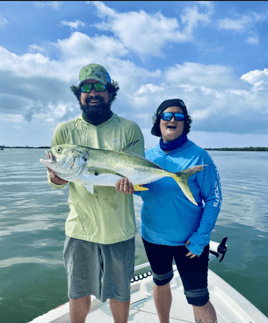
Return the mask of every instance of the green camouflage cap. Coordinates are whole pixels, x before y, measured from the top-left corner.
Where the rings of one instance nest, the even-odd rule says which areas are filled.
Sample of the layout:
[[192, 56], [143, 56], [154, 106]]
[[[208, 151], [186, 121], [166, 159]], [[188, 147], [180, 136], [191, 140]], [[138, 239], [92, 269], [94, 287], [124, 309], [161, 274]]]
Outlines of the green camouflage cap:
[[86, 66], [85, 66], [80, 70], [79, 77], [79, 81], [78, 86], [82, 86], [81, 85], [84, 81], [88, 79], [92, 79], [100, 82], [103, 84], [111, 83], [111, 79], [108, 73], [104, 67], [98, 64], [90, 64]]

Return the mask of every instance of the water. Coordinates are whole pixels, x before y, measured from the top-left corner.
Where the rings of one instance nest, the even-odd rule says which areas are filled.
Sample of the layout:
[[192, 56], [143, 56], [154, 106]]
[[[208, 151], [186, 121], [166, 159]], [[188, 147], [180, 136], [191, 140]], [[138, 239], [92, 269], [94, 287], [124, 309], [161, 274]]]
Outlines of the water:
[[[68, 301], [66, 277], [62, 259], [62, 252], [64, 237], [64, 225], [68, 212], [68, 187], [61, 190], [54, 190], [47, 184], [45, 167], [39, 163], [39, 159], [45, 157], [44, 150], [20, 149], [0, 150], [0, 192], [1, 196], [0, 209], [0, 323], [25, 323], [59, 305]], [[214, 261], [210, 264], [210, 268], [248, 299], [268, 317], [268, 310], [268, 212], [268, 152], [225, 152], [211, 151], [210, 154], [218, 167], [221, 177], [223, 193], [223, 207], [212, 235], [212, 240], [219, 241], [224, 237], [228, 237], [228, 251], [223, 262]], [[147, 261], [139, 234], [136, 239], [136, 265]], [[138, 227], [141, 202], [139, 198], [135, 196], [135, 208]]]

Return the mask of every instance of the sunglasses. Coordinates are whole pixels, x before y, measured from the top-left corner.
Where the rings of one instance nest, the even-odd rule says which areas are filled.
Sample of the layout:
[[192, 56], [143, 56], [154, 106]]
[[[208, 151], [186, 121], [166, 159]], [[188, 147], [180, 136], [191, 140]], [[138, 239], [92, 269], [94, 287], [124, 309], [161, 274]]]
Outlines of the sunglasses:
[[85, 84], [81, 87], [81, 91], [84, 93], [90, 93], [92, 89], [93, 86], [95, 90], [97, 92], [102, 92], [106, 90], [106, 85], [105, 85], [101, 83], [94, 83], [90, 84]]
[[165, 121], [169, 121], [174, 117], [175, 120], [178, 121], [183, 121], [185, 119], [185, 115], [181, 113], [177, 113], [168, 112], [161, 114], [161, 119]]

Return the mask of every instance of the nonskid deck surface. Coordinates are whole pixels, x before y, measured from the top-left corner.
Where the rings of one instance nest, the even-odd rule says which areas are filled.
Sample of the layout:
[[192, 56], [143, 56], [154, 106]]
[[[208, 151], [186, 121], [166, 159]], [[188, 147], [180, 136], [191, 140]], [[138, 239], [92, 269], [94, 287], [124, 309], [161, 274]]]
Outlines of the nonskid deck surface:
[[[253, 321], [250, 316], [245, 313], [230, 297], [234, 296], [237, 301], [237, 296], [241, 297], [241, 295], [217, 276], [213, 272], [209, 271], [209, 283], [210, 299], [214, 306], [217, 313], [218, 323], [253, 323], [268, 322], [268, 321]], [[153, 299], [152, 291], [153, 285], [152, 276], [132, 286], [131, 303], [130, 309], [129, 322], [142, 323], [159, 323], [159, 321]], [[192, 306], [187, 303], [183, 290], [183, 287], [177, 271], [174, 272], [174, 277], [171, 282], [172, 298], [172, 303], [170, 317], [170, 323], [195, 323]], [[94, 310], [93, 308], [86, 321], [86, 323], [114, 322], [111, 315], [108, 302], [106, 302]], [[247, 301], [242, 297], [241, 301]], [[232, 295], [228, 296], [229, 291]]]
[[[208, 278], [209, 283], [210, 299], [215, 308], [217, 313], [218, 323], [268, 323], [268, 319], [240, 294], [224, 281], [210, 270]], [[153, 299], [152, 289], [153, 289], [152, 275], [144, 280], [134, 283], [131, 287], [131, 304], [128, 322], [143, 323], [159, 323], [159, 321]], [[182, 284], [179, 275], [176, 269], [171, 283], [172, 297], [172, 304], [170, 316], [170, 323], [195, 323], [192, 307], [187, 302], [183, 290]], [[102, 303], [93, 296], [91, 310], [86, 320], [86, 323], [114, 323], [109, 307], [109, 301]], [[69, 305], [68, 303], [32, 321], [32, 323], [70, 323], [69, 312]]]

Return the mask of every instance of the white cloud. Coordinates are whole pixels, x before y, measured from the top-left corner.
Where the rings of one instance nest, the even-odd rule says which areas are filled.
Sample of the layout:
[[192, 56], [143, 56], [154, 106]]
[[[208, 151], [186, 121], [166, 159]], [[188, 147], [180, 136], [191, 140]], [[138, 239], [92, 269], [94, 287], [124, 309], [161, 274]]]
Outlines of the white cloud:
[[206, 25], [210, 23], [210, 20], [212, 12], [212, 7], [211, 5], [206, 7], [210, 9], [205, 13], [203, 13], [199, 12], [199, 8], [196, 6], [190, 7], [186, 7], [184, 11], [184, 13], [181, 17], [182, 23], [186, 24], [185, 25], [184, 33], [188, 35], [189, 35], [190, 38], [192, 34], [195, 28], [196, 28], [201, 24]]
[[[63, 118], [73, 117], [79, 113], [79, 108], [75, 111], [74, 106], [78, 106], [76, 99], [69, 89], [72, 84], [77, 84], [79, 71], [81, 67], [91, 63], [98, 63], [104, 65], [113, 79], [119, 82], [120, 87], [119, 98], [123, 104], [131, 101], [132, 93], [136, 91], [138, 86], [149, 78], [157, 77], [162, 73], [158, 70], [152, 72], [137, 66], [132, 62], [121, 58], [127, 51], [121, 43], [111, 37], [104, 36], [91, 38], [83, 33], [75, 32], [69, 38], [62, 40], [58, 40], [57, 43], [49, 43], [49, 46], [55, 47], [60, 53], [61, 60], [55, 61], [40, 53], [28, 53], [24, 55], [18, 55], [10, 52], [4, 48], [0, 46], [0, 72], [4, 81], [0, 85], [0, 92], [5, 93], [5, 98], [1, 101], [0, 112], [4, 107], [8, 107], [2, 112], [14, 115], [19, 110], [25, 120], [30, 121], [46, 120], [44, 122], [54, 122]], [[33, 44], [29, 49], [44, 51], [46, 46], [40, 48]], [[68, 104], [71, 98], [74, 103]]]
[[0, 26], [3, 27], [7, 24], [8, 24], [8, 20], [5, 18], [4, 17], [0, 17]]
[[194, 29], [200, 24], [208, 24], [210, 20], [211, 9], [205, 13], [200, 13], [197, 6], [190, 7], [186, 7], [181, 17], [183, 28], [181, 28], [177, 19], [175, 18], [168, 18], [164, 16], [159, 12], [154, 14], [149, 14], [142, 10], [138, 12], [131, 11], [123, 13], [118, 13], [114, 10], [106, 6], [103, 2], [93, 1], [92, 4], [97, 8], [99, 16], [105, 19], [102, 23], [96, 25], [99, 29], [112, 31], [120, 40], [125, 47], [141, 55], [154, 55], [158, 56], [162, 55], [161, 50], [167, 43], [178, 43], [192, 40], [192, 34]]
[[81, 26], [84, 27], [85, 25], [84, 23], [78, 20], [77, 20], [73, 22], [62, 21], [61, 24], [64, 26], [68, 26], [72, 29], [78, 29], [80, 25]]
[[247, 42], [247, 43], [251, 44], [255, 44], [254, 45], [259, 43], [259, 39], [258, 36], [250, 36], [252, 37], [248, 37]]
[[128, 52], [121, 42], [117, 40], [112, 37], [103, 36], [90, 37], [85, 34], [79, 32], [75, 32], [68, 38], [63, 40], [59, 40], [55, 45], [60, 51], [64, 57], [64, 59], [70, 59], [74, 58], [84, 60], [86, 57], [88, 61], [96, 60], [101, 61], [109, 56], [116, 58], [124, 56]]
[[265, 68], [263, 71], [257, 70], [251, 71], [247, 73], [242, 75], [241, 78], [242, 79], [253, 85], [257, 83], [258, 82], [263, 81], [267, 82], [268, 80], [268, 69]]
[[20, 114], [4, 114], [0, 113], [0, 120], [3, 121], [9, 122], [20, 123], [24, 121], [24, 119], [22, 115]]
[[165, 90], [161, 87], [157, 86], [153, 84], [145, 84], [147, 85], [142, 85], [139, 89], [135, 94], [136, 95], [138, 95], [146, 93], [153, 93]]
[[218, 22], [219, 29], [231, 30], [236, 31], [243, 31], [247, 26], [252, 24], [252, 18], [248, 16], [243, 16], [242, 18], [238, 19], [232, 19], [228, 18], [220, 19]]
[[[111, 30], [115, 36], [100, 35], [92, 37], [76, 31], [67, 38], [48, 43], [41, 46], [33, 44], [29, 46], [31, 52], [24, 55], [17, 55], [0, 46], [0, 72], [5, 73], [1, 79], [8, 80], [8, 85], [3, 90], [1, 114], [17, 115], [19, 110], [25, 120], [37, 122], [44, 121], [52, 124], [75, 116], [80, 112], [76, 99], [69, 90], [70, 84], [77, 84], [79, 71], [81, 67], [90, 63], [98, 63], [104, 65], [112, 78], [119, 83], [120, 89], [114, 108], [116, 113], [138, 122], [143, 129], [149, 129], [150, 118], [164, 99], [179, 98], [184, 100], [191, 114], [194, 118], [193, 129], [199, 131], [203, 130], [242, 133], [260, 128], [266, 131], [268, 118], [266, 103], [268, 99], [266, 70], [249, 73], [239, 78], [233, 73], [232, 67], [220, 65], [208, 65], [190, 62], [175, 65], [162, 70], [150, 70], [145, 67], [140, 67], [128, 58], [132, 51], [141, 54], [160, 55], [162, 47], [172, 43], [192, 40], [195, 29], [199, 26], [209, 24], [214, 5], [202, 3], [186, 6], [180, 16], [180, 22], [175, 18], [167, 18], [161, 13], [149, 14], [144, 11], [119, 13], [100, 2], [93, 2], [104, 22], [98, 27]], [[58, 51], [59, 60], [51, 60], [48, 47]], [[245, 28], [250, 19], [242, 19], [233, 30]], [[73, 28], [83, 25], [77, 19], [74, 23], [62, 21], [62, 25], [67, 25]], [[260, 113], [262, 117], [255, 125], [251, 124], [252, 117], [256, 119]], [[4, 105], [13, 107], [13, 111], [3, 108]], [[252, 22], [260, 19], [251, 15]], [[9, 87], [17, 93], [9, 93]], [[256, 35], [251, 33], [252, 39]]]
[[[166, 99], [177, 98], [183, 99], [188, 109], [194, 120], [192, 129], [200, 131], [218, 132], [218, 131], [234, 133], [250, 133], [261, 130], [263, 133], [267, 133], [268, 111], [267, 103], [268, 99], [268, 70], [252, 72], [239, 78], [235, 76], [231, 67], [212, 65], [205, 65], [194, 63], [186, 63], [182, 65], [177, 65], [170, 68], [164, 73], [163, 83], [159, 87], [154, 87], [150, 84], [141, 86], [139, 90], [135, 92], [133, 102], [142, 110], [150, 107], [152, 115], [160, 103]], [[150, 87], [156, 90], [157, 91], [150, 91]], [[147, 126], [142, 124], [144, 128]]]
[[197, 63], [187, 62], [181, 65], [178, 64], [174, 66], [167, 69], [166, 74], [166, 80], [175, 84], [187, 84], [193, 86], [204, 86], [209, 87], [215, 89], [225, 89], [231, 87], [237, 87], [237, 80], [234, 75], [231, 67], [220, 65], [206, 65]]
[[[263, 71], [257, 70], [251, 71], [241, 76], [241, 79], [247, 82], [253, 86], [252, 89], [253, 92], [260, 92], [261, 94], [259, 100], [266, 99], [267, 99], [266, 95], [263, 98], [263, 94], [265, 94], [268, 92], [268, 69], [264, 69]], [[266, 111], [268, 111], [268, 105], [263, 102]]]
[[39, 52], [44, 53], [45, 51], [45, 49], [41, 46], [34, 44], [28, 46], [29, 50], [31, 53], [34, 52]]
[[40, 8], [49, 7], [54, 8], [52, 9], [58, 10], [59, 8], [63, 3], [63, 1], [41, 1], [43, 2], [37, 1], [39, 2], [35, 2], [35, 6]]
[[249, 33], [249, 35], [245, 41], [249, 44], [255, 45], [259, 44], [259, 38], [256, 26], [257, 23], [265, 21], [267, 19], [267, 15], [265, 14], [259, 14], [255, 12], [251, 12], [247, 15], [244, 15], [239, 18], [230, 19], [230, 18], [219, 19], [218, 22], [218, 26], [219, 30], [227, 30], [239, 33]]

